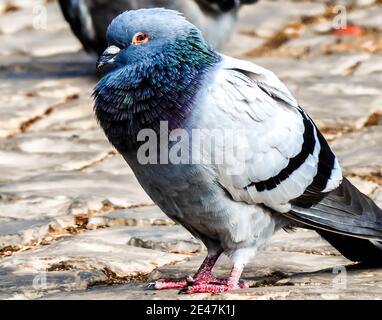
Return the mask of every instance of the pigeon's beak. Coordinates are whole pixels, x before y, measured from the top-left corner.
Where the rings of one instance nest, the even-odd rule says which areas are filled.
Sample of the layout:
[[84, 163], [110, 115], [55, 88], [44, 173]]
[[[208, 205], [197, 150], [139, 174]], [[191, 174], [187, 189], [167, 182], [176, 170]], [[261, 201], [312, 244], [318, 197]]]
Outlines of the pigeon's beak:
[[107, 48], [99, 58], [96, 65], [97, 71], [99, 73], [105, 73], [107, 68], [109, 70], [114, 67], [115, 58], [121, 50], [116, 46], [112, 45]]

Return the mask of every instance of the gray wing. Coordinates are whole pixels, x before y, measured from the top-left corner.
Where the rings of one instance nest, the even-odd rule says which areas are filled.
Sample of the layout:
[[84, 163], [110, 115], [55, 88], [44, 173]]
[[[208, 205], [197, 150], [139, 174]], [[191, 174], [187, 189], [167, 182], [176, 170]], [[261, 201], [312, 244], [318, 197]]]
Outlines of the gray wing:
[[[257, 138], [263, 145], [261, 150], [269, 150], [275, 154], [280, 153], [282, 157], [272, 157], [280, 161], [265, 161], [246, 171], [238, 178], [230, 180], [221, 173], [222, 183], [236, 200], [251, 203], [261, 203], [283, 214], [287, 217], [314, 229], [341, 235], [373, 240], [382, 240], [382, 210], [369, 198], [361, 193], [347, 180], [342, 178], [342, 171], [335, 156], [324, 138], [308, 115], [301, 109], [286, 87], [270, 72], [251, 63], [225, 57], [223, 67], [227, 75], [225, 88], [219, 91], [219, 95], [231, 95], [224, 101], [230, 101], [253, 112], [266, 106], [271, 118], [277, 118], [282, 109], [285, 117], [266, 129], [271, 130], [276, 137], [271, 141], [267, 139], [261, 139], [261, 130]], [[287, 154], [287, 150], [271, 147], [279, 144], [281, 140], [290, 147], [297, 148], [298, 154]], [[275, 174], [265, 179], [259, 179], [268, 166], [275, 168]], [[258, 87], [274, 102], [270, 102], [265, 98], [252, 98], [254, 92], [259, 94]], [[295, 121], [289, 121], [285, 114], [287, 109], [294, 110], [293, 117]], [[256, 162], [257, 150], [252, 150], [254, 155], [251, 159], [251, 163], [246, 163], [247, 168]], [[260, 121], [261, 126], [265, 127], [270, 120], [266, 117]], [[253, 120], [252, 130], [256, 131], [259, 127], [259, 123]], [[283, 127], [287, 123], [289, 127], [289, 133], [285, 134]], [[236, 182], [249, 180], [251, 182], [244, 186]], [[242, 115], [241, 119], [248, 127], [248, 122]], [[229, 109], [234, 107], [226, 105], [221, 108]], [[241, 93], [235, 96], [234, 91]], [[302, 123], [304, 130], [299, 129]], [[231, 90], [226, 88], [231, 85]]]

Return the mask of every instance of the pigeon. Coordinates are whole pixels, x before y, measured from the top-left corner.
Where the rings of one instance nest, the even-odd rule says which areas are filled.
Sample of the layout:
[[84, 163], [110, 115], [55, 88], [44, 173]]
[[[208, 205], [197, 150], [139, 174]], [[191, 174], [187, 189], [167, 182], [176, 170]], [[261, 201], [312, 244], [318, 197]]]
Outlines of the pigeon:
[[[208, 250], [207, 257], [194, 276], [181, 279], [162, 279], [149, 285], [154, 289], [177, 288], [187, 293], [220, 292], [247, 287], [240, 278], [245, 266], [279, 229], [305, 228], [316, 231], [350, 260], [372, 264], [382, 262], [382, 210], [369, 198], [356, 189], [343, 175], [338, 160], [314, 122], [298, 103], [286, 86], [270, 71], [251, 62], [233, 58], [216, 52], [207, 44], [199, 30], [176, 11], [156, 8], [124, 12], [113, 20], [107, 31], [108, 47], [98, 60], [97, 69], [104, 74], [94, 88], [94, 109], [97, 120], [111, 143], [125, 159], [146, 192], [162, 211], [204, 243]], [[211, 271], [221, 254], [227, 255], [234, 264], [228, 279], [215, 278]], [[210, 145], [204, 144], [211, 137], [215, 139]]]
[[107, 46], [107, 41], [105, 36], [107, 28], [112, 19], [124, 11], [145, 8], [163, 7], [176, 10], [184, 13], [187, 18], [200, 28], [203, 32], [210, 45], [216, 48], [221, 48], [226, 42], [234, 27], [237, 17], [237, 12], [241, 5], [254, 3], [258, 0], [138, 0], [116, 0], [112, 1], [98, 0], [58, 0], [65, 18], [70, 25], [73, 32], [81, 42], [86, 51], [100, 55]]

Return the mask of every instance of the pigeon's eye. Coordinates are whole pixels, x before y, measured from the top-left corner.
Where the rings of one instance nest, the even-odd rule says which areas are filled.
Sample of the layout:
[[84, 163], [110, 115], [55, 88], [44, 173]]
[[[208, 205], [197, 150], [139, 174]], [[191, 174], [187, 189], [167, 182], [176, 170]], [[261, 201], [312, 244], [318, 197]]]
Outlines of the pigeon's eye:
[[149, 36], [146, 34], [142, 32], [138, 32], [133, 36], [132, 43], [134, 45], [140, 45], [145, 43], [149, 41]]

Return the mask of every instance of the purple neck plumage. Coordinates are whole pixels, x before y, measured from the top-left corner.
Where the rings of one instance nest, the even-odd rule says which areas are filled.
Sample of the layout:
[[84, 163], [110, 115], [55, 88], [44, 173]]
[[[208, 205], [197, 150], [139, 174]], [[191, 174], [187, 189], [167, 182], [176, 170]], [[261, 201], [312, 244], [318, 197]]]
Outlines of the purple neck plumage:
[[181, 127], [191, 109], [207, 72], [220, 61], [221, 57], [201, 43], [189, 40], [184, 43], [179, 44], [172, 54], [163, 55], [149, 61], [143, 61], [138, 65], [127, 66], [113, 71], [102, 78], [95, 88], [94, 95], [96, 99], [95, 106], [96, 116], [110, 141], [120, 152], [137, 146], [137, 135], [141, 129], [152, 129], [159, 133], [159, 126], [161, 121], [167, 121], [170, 130]]

